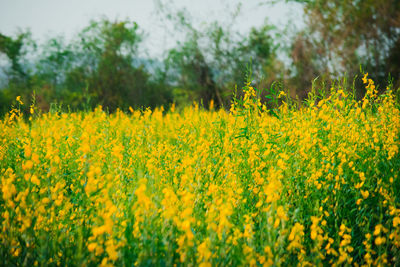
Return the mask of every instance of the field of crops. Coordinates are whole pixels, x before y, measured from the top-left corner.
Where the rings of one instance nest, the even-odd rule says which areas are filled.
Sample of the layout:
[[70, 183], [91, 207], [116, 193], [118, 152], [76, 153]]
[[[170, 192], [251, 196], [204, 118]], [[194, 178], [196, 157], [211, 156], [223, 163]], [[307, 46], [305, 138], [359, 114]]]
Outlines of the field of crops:
[[178, 111], [171, 107], [167, 113], [161, 109], [108, 114], [99, 107], [93, 112], [71, 113], [54, 112], [38, 115], [33, 105], [28, 119], [20, 114], [18, 104], [0, 123], [0, 265], [82, 265], [195, 266], [330, 265], [392, 265], [400, 262], [400, 111], [390, 90], [378, 96], [373, 81], [364, 76], [367, 95], [360, 101], [356, 102], [349, 92], [338, 86], [322, 99], [311, 94], [308, 103], [300, 109], [292, 107], [283, 92], [279, 95], [281, 107], [271, 110], [260, 103], [253, 87], [245, 85], [243, 98], [234, 102], [230, 111], [218, 110], [207, 111], [195, 105]]

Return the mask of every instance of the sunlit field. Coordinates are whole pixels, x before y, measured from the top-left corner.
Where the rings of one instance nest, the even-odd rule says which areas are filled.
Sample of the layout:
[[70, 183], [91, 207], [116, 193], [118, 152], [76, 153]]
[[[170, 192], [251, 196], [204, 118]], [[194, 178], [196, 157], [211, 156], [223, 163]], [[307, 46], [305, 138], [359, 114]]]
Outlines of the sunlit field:
[[232, 266], [359, 265], [392, 265], [400, 262], [400, 111], [389, 88], [378, 96], [373, 80], [363, 78], [367, 93], [362, 100], [356, 101], [349, 91], [336, 85], [322, 100], [314, 92], [300, 109], [294, 105], [282, 91], [277, 97], [279, 108], [268, 108], [261, 103], [254, 88], [245, 85], [243, 97], [234, 101], [230, 110], [206, 110], [196, 105], [183, 109], [133, 110], [109, 114], [98, 107], [95, 111], [75, 113], [51, 112], [40, 115], [33, 104], [29, 115], [22, 115], [18, 106], [29, 105], [18, 98], [15, 107], [0, 123], [0, 261], [3, 266], [61, 265], [174, 266]]

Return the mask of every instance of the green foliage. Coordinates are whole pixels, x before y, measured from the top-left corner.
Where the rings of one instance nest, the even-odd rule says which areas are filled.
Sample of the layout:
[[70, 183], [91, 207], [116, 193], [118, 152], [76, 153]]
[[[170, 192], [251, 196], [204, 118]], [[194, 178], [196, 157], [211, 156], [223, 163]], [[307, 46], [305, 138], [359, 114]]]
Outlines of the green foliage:
[[[213, 21], [199, 24], [194, 22], [189, 11], [176, 9], [171, 3], [157, 2], [161, 17], [174, 26], [174, 33], [185, 37], [167, 52], [162, 59], [145, 58], [140, 52], [145, 34], [136, 23], [128, 20], [112, 21], [105, 18], [93, 21], [69, 42], [61, 37], [52, 38], [38, 47], [29, 32], [22, 32], [13, 37], [0, 34], [0, 51], [8, 60], [7, 66], [1, 71], [5, 76], [0, 89], [0, 115], [7, 113], [16, 97], [21, 96], [23, 101], [30, 102], [34, 91], [38, 108], [45, 111], [53, 104], [74, 110], [92, 109], [97, 105], [102, 105], [111, 112], [119, 109], [166, 106], [173, 102], [181, 106], [186, 106], [194, 101], [208, 108], [211, 101], [215, 107], [229, 108], [235, 86], [247, 82], [243, 78], [247, 66], [251, 67], [255, 79], [249, 82], [259, 89], [262, 102], [268, 102], [269, 107], [277, 106], [269, 91], [286, 88], [285, 93], [296, 98], [299, 106], [314, 86], [326, 91], [332, 86], [331, 81], [355, 76], [361, 64], [366, 72], [373, 73], [381, 92], [385, 89], [388, 74], [393, 84], [393, 93], [398, 99], [400, 83], [400, 5], [398, 1], [354, 1], [291, 0], [303, 5], [306, 27], [299, 31], [290, 31], [289, 27], [281, 33], [266, 20], [262, 26], [251, 29], [246, 35], [237, 30], [240, 5], [230, 14], [229, 21], [224, 23]], [[365, 92], [360, 79], [355, 79], [354, 84], [356, 95], [361, 98]], [[272, 5], [279, 1], [269, 1]], [[288, 43], [286, 37], [292, 38]]]
[[21, 65], [20, 58], [26, 54], [26, 51], [23, 50], [24, 45], [30, 40], [30, 32], [24, 32], [18, 34], [15, 39], [4, 35], [0, 33], [0, 52], [5, 54], [9, 58], [11, 62], [11, 70], [14, 77], [18, 75], [22, 76], [26, 76], [26, 73]]
[[[358, 66], [362, 65], [366, 71], [373, 73], [376, 81], [380, 84], [386, 83], [389, 74], [397, 80], [400, 75], [400, 2], [396, 0], [380, 1], [364, 1], [352, 0], [338, 1], [308, 0], [306, 1], [293, 1], [302, 3], [305, 16], [306, 28], [299, 32], [293, 40], [292, 54], [295, 70], [292, 74], [295, 78], [293, 84], [309, 84], [314, 76], [322, 76], [337, 77], [346, 72], [350, 78], [358, 73]], [[357, 87], [359, 91], [363, 88], [360, 83]]]
[[144, 37], [137, 24], [129, 21], [111, 22], [106, 19], [102, 19], [98, 21], [92, 21], [89, 26], [82, 30], [73, 42], [66, 44], [63, 38], [52, 38], [45, 43], [38, 54], [38, 59], [33, 63], [34, 67], [32, 71], [28, 72], [23, 70], [22, 63], [25, 56], [23, 48], [35, 45], [24, 41], [28, 35], [19, 35], [14, 41], [11, 37], [1, 36], [1, 52], [5, 53], [11, 62], [11, 70], [5, 73], [10, 77], [6, 88], [0, 89], [1, 97], [2, 111], [7, 112], [13, 99], [19, 94], [26, 101], [30, 99], [32, 92], [36, 91], [38, 108], [48, 111], [52, 102], [68, 106], [74, 110], [86, 108], [92, 108], [99, 104], [103, 105], [111, 112], [119, 108], [127, 110], [129, 107], [138, 108], [146, 106], [154, 107], [172, 102], [168, 87], [156, 77], [152, 78], [146, 67], [141, 63], [137, 48]]
[[[274, 42], [274, 28], [266, 22], [260, 29], [253, 28], [247, 37], [233, 30], [239, 10], [232, 17], [230, 22], [223, 26], [215, 21], [196, 28], [189, 18], [187, 11], [173, 12], [166, 10], [167, 16], [186, 37], [186, 39], [169, 52], [165, 62], [170, 83], [177, 88], [186, 88], [190, 90], [183, 99], [187, 102], [196, 101], [202, 101], [206, 108], [211, 100], [219, 107], [228, 107], [232, 96], [232, 89], [238, 84], [244, 84], [244, 71], [250, 63], [257, 77], [267, 76], [270, 81], [277, 77], [276, 70], [279, 66], [276, 54], [277, 46]], [[173, 90], [180, 95], [180, 89]]]

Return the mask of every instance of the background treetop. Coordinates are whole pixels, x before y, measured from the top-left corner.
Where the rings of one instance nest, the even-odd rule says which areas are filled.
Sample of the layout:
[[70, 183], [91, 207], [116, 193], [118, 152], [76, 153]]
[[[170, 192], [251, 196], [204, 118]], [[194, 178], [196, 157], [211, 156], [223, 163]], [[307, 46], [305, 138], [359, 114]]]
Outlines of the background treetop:
[[[120, 109], [166, 106], [174, 102], [180, 107], [196, 101], [207, 107], [212, 100], [219, 107], [229, 107], [232, 95], [236, 87], [241, 87], [246, 80], [246, 71], [252, 70], [253, 83], [260, 89], [267, 89], [278, 84], [292, 95], [302, 101], [310, 89], [312, 79], [321, 90], [329, 86], [329, 81], [346, 77], [354, 78], [362, 67], [363, 71], [369, 72], [382, 88], [386, 86], [389, 76], [394, 80], [395, 88], [399, 87], [400, 65], [400, 2], [395, 0], [379, 1], [354, 1], [291, 0], [302, 5], [304, 28], [295, 28], [289, 21], [285, 29], [271, 24], [266, 16], [263, 24], [244, 33], [238, 29], [242, 21], [240, 4], [234, 6], [226, 12], [228, 19], [223, 22], [211, 20], [201, 23], [194, 22], [193, 17], [188, 10], [176, 8], [173, 4], [158, 1], [157, 14], [171, 36], [181, 36], [174, 46], [167, 50], [161, 58], [150, 56], [143, 42], [149, 35], [136, 22], [129, 20], [110, 20], [105, 17], [92, 21], [70, 40], [57, 36], [50, 38], [42, 45], [34, 41], [29, 31], [21, 32], [14, 36], [0, 35], [0, 53], [9, 61], [2, 67], [3, 79], [0, 90], [0, 112], [8, 111], [16, 96], [20, 95], [25, 102], [30, 102], [34, 91], [37, 104], [43, 110], [48, 110], [53, 103], [75, 110], [91, 108], [101, 104], [110, 111]], [[259, 4], [277, 5], [283, 1], [258, 1]], [[355, 85], [361, 96], [363, 88], [357, 79]]]

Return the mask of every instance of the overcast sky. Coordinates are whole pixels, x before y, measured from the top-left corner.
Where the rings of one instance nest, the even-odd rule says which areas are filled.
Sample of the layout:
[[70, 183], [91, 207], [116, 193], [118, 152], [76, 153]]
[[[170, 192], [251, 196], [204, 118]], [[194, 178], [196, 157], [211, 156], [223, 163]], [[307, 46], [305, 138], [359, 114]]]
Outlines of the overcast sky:
[[[136, 21], [141, 29], [146, 32], [145, 46], [152, 56], [159, 56], [165, 50], [174, 45], [179, 37], [172, 36], [157, 10], [155, 0], [144, 1], [138, 0], [0, 0], [0, 33], [13, 36], [18, 30], [30, 29], [35, 40], [43, 41], [51, 37], [62, 35], [69, 39], [87, 25], [91, 19], [95, 19], [104, 16], [111, 20], [126, 19]], [[176, 0], [171, 2], [176, 9], [186, 8], [194, 22], [198, 25], [216, 20], [223, 23], [228, 20], [238, 3], [242, 2], [241, 12], [234, 27], [239, 31], [243, 33], [247, 31], [253, 26], [261, 26], [266, 18], [272, 23], [282, 28], [291, 19], [301, 28], [301, 7], [297, 4], [287, 4], [283, 1], [274, 5], [260, 5], [264, 1], [256, 0]]]

